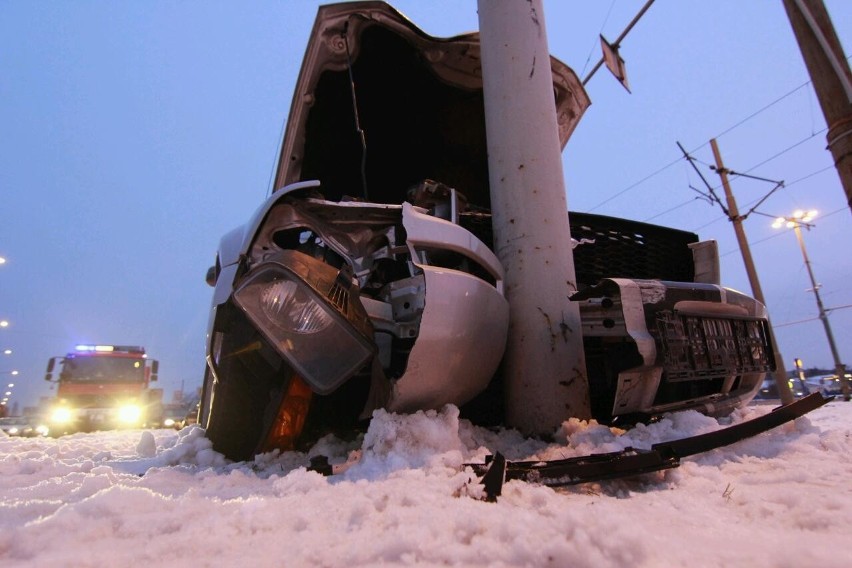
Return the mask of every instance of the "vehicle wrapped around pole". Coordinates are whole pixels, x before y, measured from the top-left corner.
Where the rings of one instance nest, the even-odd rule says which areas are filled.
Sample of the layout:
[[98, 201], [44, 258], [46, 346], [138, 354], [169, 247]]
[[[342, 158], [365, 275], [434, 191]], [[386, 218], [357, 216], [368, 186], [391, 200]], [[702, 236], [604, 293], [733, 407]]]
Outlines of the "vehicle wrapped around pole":
[[[501, 363], [510, 329], [503, 268], [494, 251], [478, 34], [433, 39], [383, 2], [351, 2], [320, 7], [295, 90], [269, 197], [247, 223], [223, 236], [207, 280], [213, 289], [199, 421], [216, 450], [235, 460], [249, 459], [259, 452], [300, 448], [328, 432], [346, 433], [365, 426], [375, 409], [406, 413], [458, 404], [463, 416], [481, 424], [504, 425], [506, 405]], [[606, 423], [625, 423], [673, 410], [693, 408], [716, 416], [746, 403], [756, 392], [774, 357], [764, 307], [753, 299], [720, 286], [716, 245], [688, 232], [597, 215], [570, 212], [572, 243], [564, 243], [565, 254], [574, 254], [577, 293], [570, 300], [579, 304], [593, 418]], [[577, 77], [563, 62], [550, 58], [561, 145], [565, 144], [589, 102]], [[551, 341], [560, 341], [559, 321], [553, 321]]]

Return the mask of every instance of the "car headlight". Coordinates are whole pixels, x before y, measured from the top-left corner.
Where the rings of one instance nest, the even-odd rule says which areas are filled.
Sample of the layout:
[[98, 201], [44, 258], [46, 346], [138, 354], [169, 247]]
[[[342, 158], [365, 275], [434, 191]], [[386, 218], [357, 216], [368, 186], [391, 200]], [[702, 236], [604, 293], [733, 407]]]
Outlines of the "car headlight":
[[47, 436], [49, 433], [49, 428], [45, 425], [37, 425], [35, 429], [36, 433], [41, 436]]
[[71, 422], [73, 418], [73, 414], [70, 408], [64, 407], [60, 407], [54, 409], [51, 415], [51, 421], [56, 423], [63, 424]]
[[8, 433], [11, 435], [17, 435], [19, 432], [19, 428], [13, 426], [9, 428]]
[[376, 348], [372, 338], [372, 325], [358, 297], [358, 288], [349, 275], [319, 260], [296, 251], [288, 250], [283, 252], [272, 261], [262, 264], [249, 274], [234, 294], [234, 301], [243, 310], [254, 325], [305, 381], [319, 394], [327, 394], [333, 391], [371, 360]]
[[173, 427], [175, 424], [175, 420], [171, 418], [166, 418], [163, 423], [165, 427]]
[[124, 423], [136, 423], [141, 421], [142, 413], [142, 409], [136, 405], [124, 405], [119, 408], [118, 415], [119, 420]]

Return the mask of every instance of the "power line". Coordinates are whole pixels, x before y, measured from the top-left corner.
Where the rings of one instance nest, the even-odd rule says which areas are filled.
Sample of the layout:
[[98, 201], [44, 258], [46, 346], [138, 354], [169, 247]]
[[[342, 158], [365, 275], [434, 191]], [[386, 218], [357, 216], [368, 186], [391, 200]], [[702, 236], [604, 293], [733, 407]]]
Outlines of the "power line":
[[[724, 130], [714, 138], [719, 138], [735, 129], [772, 107], [811, 83], [811, 81], [807, 81], [788, 92]], [[594, 211], [618, 197], [651, 179], [681, 161], [682, 158], [677, 158], [636, 182], [620, 191], [588, 210], [590, 212]], [[708, 144], [705, 143], [688, 152], [691, 154], [695, 153]], [[762, 162], [756, 166], [752, 167], [748, 172], [766, 162]], [[812, 137], [826, 130], [825, 129], [817, 133], [810, 136]], [[705, 162], [695, 159], [706, 165], [710, 165]], [[772, 156], [768, 161], [778, 156]]]
[[806, 319], [783, 323], [781, 324], [773, 324], [773, 327], [777, 329], [778, 328], [804, 323], [817, 320], [820, 318], [818, 317], [812, 317]]
[[692, 203], [696, 200], [707, 200], [703, 197], [694, 197], [690, 200], [682, 203], [667, 210], [657, 214], [651, 217], [644, 219], [643, 222], [648, 222], [656, 218], [681, 208]]
[[[785, 184], [783, 188], [787, 189], [799, 183], [826, 171], [835, 169], [835, 165], [830, 165], [805, 175], [790, 182]], [[720, 217], [693, 230], [694, 232], [713, 223], [724, 218], [725, 217]], [[755, 199], [747, 203], [747, 206], [750, 206], [759, 200]], [[761, 214], [761, 213], [756, 211], [756, 213]]]
[[[712, 199], [699, 190], [690, 185], [689, 188], [699, 193], [702, 197], [694, 197], [671, 208], [647, 218], [642, 222], [648, 222], [680, 208], [693, 203], [697, 200], [707, 201], [712, 205]], [[835, 169], [835, 165], [830, 165], [805, 175], [784, 185], [782, 189], [787, 189], [799, 183], [826, 171]], [[695, 228], [689, 229], [693, 232], [698, 233], [703, 229], [719, 221], [727, 219], [725, 215], [721, 215], [708, 222]], [[754, 199], [746, 205], [750, 206], [760, 200]], [[704, 163], [700, 160], [693, 158], [696, 162]], [[766, 215], [758, 211], [753, 212], [762, 215]], [[719, 189], [718, 186], [713, 189]]]
[[[737, 128], [785, 99], [813, 82], [808, 80], [769, 103], [723, 131], [714, 137], [717, 139]], [[607, 203], [649, 180], [679, 162], [683, 158], [678, 158], [622, 190], [595, 206], [587, 211], [593, 212]], [[777, 157], [781, 153], [768, 159], [746, 171], [750, 171]], [[704, 143], [691, 151], [690, 154], [695, 153], [709, 143]], [[812, 135], [809, 139], [818, 134], [828, 129], [825, 129]], [[847, 61], [852, 60], [852, 55], [846, 57]], [[710, 165], [697, 159], [695, 159], [706, 165]]]
[[[595, 49], [599, 44], [599, 39], [595, 37], [595, 40], [590, 50], [581, 73], [578, 75], [582, 76], [584, 75]], [[614, 6], [616, 0], [612, 0], [612, 1], [601, 26], [598, 35], [602, 35], [603, 30], [606, 25], [608, 21]]]
[[680, 162], [683, 158], [679, 157], [673, 161], [624, 189], [605, 200], [587, 211], [592, 212], [609, 202], [643, 183], [661, 173], [670, 167]]
[[[785, 183], [784, 187], [785, 189], [830, 169], [834, 169], [835, 165], [830, 165], [810, 173], [789, 183]], [[815, 134], [793, 145], [758, 164], [748, 169], [747, 171], [751, 171], [760, 166], [776, 158], [800, 145], [816, 135]], [[725, 216], [720, 216], [698, 227], [691, 229], [694, 232], [698, 232], [702, 229], [726, 218]], [[749, 206], [754, 203], [760, 200], [756, 199], [748, 203]], [[714, 190], [719, 188], [721, 186], [714, 186]], [[701, 161], [694, 158], [697, 161]]]
[[759, 163], [746, 170], [747, 173], [773, 160], [789, 151], [810, 140], [817, 135], [827, 131], [829, 129], [825, 128], [821, 130], [812, 134], [789, 147], [781, 151]]
[[778, 103], [811, 83], [811, 81], [807, 81], [758, 110], [748, 116], [714, 137], [717, 139], [733, 130]]

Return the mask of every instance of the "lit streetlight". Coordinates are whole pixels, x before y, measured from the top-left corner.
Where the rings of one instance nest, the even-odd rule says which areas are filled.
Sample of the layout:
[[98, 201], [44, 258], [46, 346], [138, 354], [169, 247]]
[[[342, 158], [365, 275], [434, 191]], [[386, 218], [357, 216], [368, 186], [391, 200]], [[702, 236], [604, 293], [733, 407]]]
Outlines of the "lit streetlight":
[[0, 320], [0, 327], [5, 328], [9, 326], [10, 325], [8, 321], [6, 320]]
[[844, 400], [850, 401], [850, 386], [845, 374], [845, 368], [839, 356], [826, 311], [819, 294], [819, 287], [814, 276], [801, 231], [802, 226], [811, 229], [810, 221], [814, 219], [818, 213], [814, 210], [806, 211], [797, 210], [791, 217], [778, 217], [773, 224], [773, 228], [785, 227], [794, 229], [803, 257], [809, 275], [819, 312], [819, 317], [823, 324], [829, 344], [835, 366], [835, 371], [840, 381]]
[[4, 349], [3, 352], [4, 355], [11, 355], [13, 351], [11, 350], [13, 349]]

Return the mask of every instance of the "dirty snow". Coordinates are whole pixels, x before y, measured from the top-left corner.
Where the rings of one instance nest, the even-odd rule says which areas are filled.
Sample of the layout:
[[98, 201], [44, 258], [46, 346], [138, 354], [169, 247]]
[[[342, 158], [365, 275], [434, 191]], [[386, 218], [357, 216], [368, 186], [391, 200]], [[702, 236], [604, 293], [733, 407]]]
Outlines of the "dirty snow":
[[[482, 502], [483, 489], [465, 463], [481, 461], [488, 452], [501, 451], [510, 459], [546, 459], [619, 450], [706, 432], [768, 412], [771, 406], [750, 406], [721, 421], [692, 412], [675, 413], [656, 423], [625, 432], [574, 420], [564, 423], [554, 442], [546, 443], [510, 431], [492, 432], [460, 420], [454, 407], [409, 416], [377, 412], [367, 433], [352, 442], [324, 438], [307, 454], [292, 452], [263, 454], [251, 462], [231, 463], [213, 450], [202, 429], [107, 432], [48, 439], [0, 438], [0, 563], [5, 568], [20, 566], [309, 566], [434, 565], [495, 566], [849, 566], [846, 541], [852, 524], [852, 403], [834, 402], [791, 424], [723, 449], [686, 459], [679, 469], [634, 478], [555, 489], [514, 481], [507, 483], [497, 503]], [[327, 455], [343, 472], [329, 479], [306, 469], [311, 455]]]

